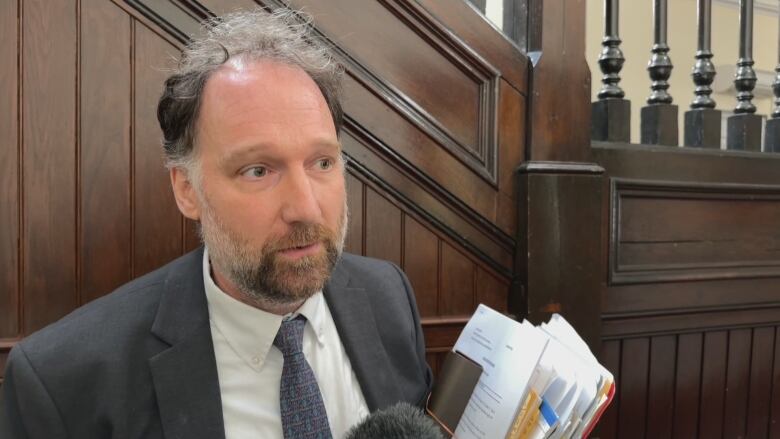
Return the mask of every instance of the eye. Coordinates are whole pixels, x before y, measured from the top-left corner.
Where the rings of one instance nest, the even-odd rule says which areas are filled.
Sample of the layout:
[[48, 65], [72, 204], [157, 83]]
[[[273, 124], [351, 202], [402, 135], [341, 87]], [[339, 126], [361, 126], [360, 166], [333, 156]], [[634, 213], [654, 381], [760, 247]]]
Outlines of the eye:
[[326, 171], [331, 169], [334, 165], [334, 161], [332, 159], [328, 158], [325, 158], [318, 160], [316, 164], [318, 170]]
[[265, 177], [268, 173], [268, 169], [263, 166], [253, 166], [248, 168], [241, 173], [241, 175], [246, 177], [253, 178], [261, 178]]

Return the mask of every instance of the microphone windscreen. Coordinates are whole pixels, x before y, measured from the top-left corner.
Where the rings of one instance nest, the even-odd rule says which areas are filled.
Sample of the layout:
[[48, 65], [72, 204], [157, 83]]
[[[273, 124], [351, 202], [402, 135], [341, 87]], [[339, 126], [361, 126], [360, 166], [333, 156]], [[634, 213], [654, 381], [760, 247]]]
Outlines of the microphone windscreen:
[[406, 403], [398, 403], [385, 409], [377, 411], [367, 417], [360, 423], [355, 426], [346, 434], [345, 439], [445, 439], [438, 426], [418, 408]]

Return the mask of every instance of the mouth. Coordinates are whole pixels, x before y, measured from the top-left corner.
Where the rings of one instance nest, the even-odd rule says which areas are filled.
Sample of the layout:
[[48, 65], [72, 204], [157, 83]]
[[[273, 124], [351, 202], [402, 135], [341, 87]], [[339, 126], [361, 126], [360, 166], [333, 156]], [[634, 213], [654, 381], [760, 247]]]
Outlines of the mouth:
[[281, 250], [278, 253], [289, 259], [297, 259], [308, 256], [314, 255], [321, 251], [322, 246], [322, 242], [315, 242], [313, 243], [289, 248]]

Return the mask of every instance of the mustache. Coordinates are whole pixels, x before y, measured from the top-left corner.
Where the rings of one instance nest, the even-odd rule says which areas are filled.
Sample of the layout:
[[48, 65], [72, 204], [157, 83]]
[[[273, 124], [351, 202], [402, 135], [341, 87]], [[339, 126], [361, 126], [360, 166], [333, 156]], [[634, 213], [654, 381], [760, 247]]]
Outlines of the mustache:
[[317, 242], [331, 242], [335, 241], [335, 234], [321, 224], [305, 223], [295, 223], [289, 232], [283, 236], [270, 238], [264, 247], [264, 253], [268, 254], [296, 247], [302, 247], [313, 244]]

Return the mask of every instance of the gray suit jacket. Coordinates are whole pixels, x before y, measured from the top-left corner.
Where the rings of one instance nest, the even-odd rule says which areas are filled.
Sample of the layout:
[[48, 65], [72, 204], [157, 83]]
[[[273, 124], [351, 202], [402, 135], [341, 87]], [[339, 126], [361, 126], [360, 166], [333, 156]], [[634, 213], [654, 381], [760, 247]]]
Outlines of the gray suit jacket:
[[[203, 283], [201, 248], [121, 287], [116, 291], [83, 307], [22, 341], [10, 352], [0, 402], [0, 437], [4, 439], [35, 438], [155, 438], [206, 439], [225, 438], [217, 373]], [[345, 254], [337, 265], [324, 293], [339, 333], [370, 410], [374, 411], [402, 400], [422, 406], [431, 386], [431, 374], [425, 359], [424, 342], [412, 289], [403, 273], [391, 263]]]

